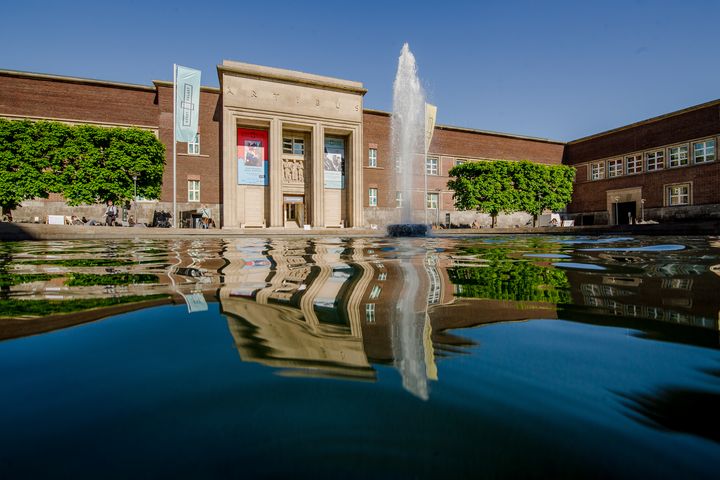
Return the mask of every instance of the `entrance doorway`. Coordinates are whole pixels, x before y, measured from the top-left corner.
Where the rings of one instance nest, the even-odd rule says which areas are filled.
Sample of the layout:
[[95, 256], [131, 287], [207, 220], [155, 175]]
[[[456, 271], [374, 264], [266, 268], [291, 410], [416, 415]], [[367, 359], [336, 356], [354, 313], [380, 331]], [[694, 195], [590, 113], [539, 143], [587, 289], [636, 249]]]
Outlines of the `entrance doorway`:
[[621, 202], [616, 204], [616, 212], [617, 216], [616, 220], [616, 224], [621, 225], [632, 224], [636, 217], [636, 204], [635, 200], [630, 202]]
[[305, 223], [304, 195], [284, 195], [284, 221], [285, 227], [296, 228], [302, 227]]

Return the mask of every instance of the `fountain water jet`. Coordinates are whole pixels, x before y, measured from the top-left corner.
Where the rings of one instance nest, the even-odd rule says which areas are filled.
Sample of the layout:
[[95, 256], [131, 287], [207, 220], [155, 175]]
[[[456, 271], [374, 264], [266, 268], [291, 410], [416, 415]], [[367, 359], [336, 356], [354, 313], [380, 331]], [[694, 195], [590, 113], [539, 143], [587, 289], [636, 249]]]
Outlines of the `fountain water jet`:
[[[391, 121], [391, 152], [396, 164], [396, 175], [395, 180], [396, 190], [400, 193], [402, 201], [399, 224], [387, 226], [389, 236], [421, 236], [427, 233], [427, 225], [413, 223], [413, 167], [424, 154], [425, 112], [425, 95], [417, 75], [417, 68], [414, 56], [406, 42], [402, 48], [398, 63], [397, 71], [393, 86], [393, 111]], [[424, 161], [421, 168], [425, 168]]]

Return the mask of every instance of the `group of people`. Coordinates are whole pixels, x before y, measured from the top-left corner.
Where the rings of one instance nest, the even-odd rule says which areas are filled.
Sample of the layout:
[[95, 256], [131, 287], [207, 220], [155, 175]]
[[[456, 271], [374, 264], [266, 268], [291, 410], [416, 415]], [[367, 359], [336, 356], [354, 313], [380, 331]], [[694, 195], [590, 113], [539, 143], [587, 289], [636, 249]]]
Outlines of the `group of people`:
[[[105, 220], [104, 225], [109, 226], [115, 226], [119, 225], [118, 221], [119, 211], [118, 207], [114, 204], [112, 200], [108, 200], [104, 214]], [[197, 212], [201, 217], [200, 228], [207, 229], [216, 227], [214, 220], [212, 218], [211, 211], [204, 203]], [[88, 220], [84, 215], [81, 219], [74, 215], [68, 219], [66, 216], [66, 224], [79, 225], [101, 225], [101, 223], [94, 220]], [[135, 220], [131, 214], [127, 219], [128, 224], [131, 226], [135, 224]]]

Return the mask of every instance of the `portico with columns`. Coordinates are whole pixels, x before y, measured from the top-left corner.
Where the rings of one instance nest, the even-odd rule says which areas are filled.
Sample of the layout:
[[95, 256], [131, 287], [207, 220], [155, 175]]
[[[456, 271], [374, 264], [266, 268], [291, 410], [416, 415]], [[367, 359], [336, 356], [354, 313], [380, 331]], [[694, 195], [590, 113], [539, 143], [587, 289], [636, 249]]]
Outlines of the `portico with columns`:
[[[363, 97], [366, 92], [361, 83], [287, 70], [228, 61], [218, 66], [222, 97], [222, 116], [223, 228], [277, 227], [293, 229], [309, 225], [314, 228], [363, 226], [362, 137]], [[259, 154], [264, 155], [266, 162], [265, 170], [254, 161]]]

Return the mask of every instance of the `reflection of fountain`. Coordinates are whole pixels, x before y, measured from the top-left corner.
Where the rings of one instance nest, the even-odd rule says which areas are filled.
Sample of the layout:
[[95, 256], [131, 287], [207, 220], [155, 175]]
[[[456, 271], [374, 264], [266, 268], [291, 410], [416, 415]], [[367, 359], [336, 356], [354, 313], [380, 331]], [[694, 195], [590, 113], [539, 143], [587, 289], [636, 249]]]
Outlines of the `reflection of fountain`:
[[[409, 256], [400, 260], [399, 264], [403, 275], [403, 285], [397, 304], [395, 317], [392, 326], [392, 344], [395, 363], [401, 375], [404, 388], [416, 396], [424, 400], [428, 400], [428, 380], [426, 362], [426, 343], [425, 338], [429, 320], [427, 316], [427, 292], [421, 291], [418, 270], [418, 265], [413, 264], [412, 260], [420, 257], [414, 251]], [[418, 299], [422, 299], [423, 308], [418, 310]]]
[[425, 234], [426, 225], [407, 226], [413, 222], [413, 166], [418, 157], [424, 150], [425, 106], [425, 96], [417, 75], [417, 70], [414, 56], [406, 42], [403, 46], [398, 62], [398, 67], [393, 88], [393, 110], [391, 127], [392, 155], [396, 164], [396, 189], [399, 193], [401, 201], [400, 225], [388, 225], [388, 233], [393, 236], [399, 236]]

